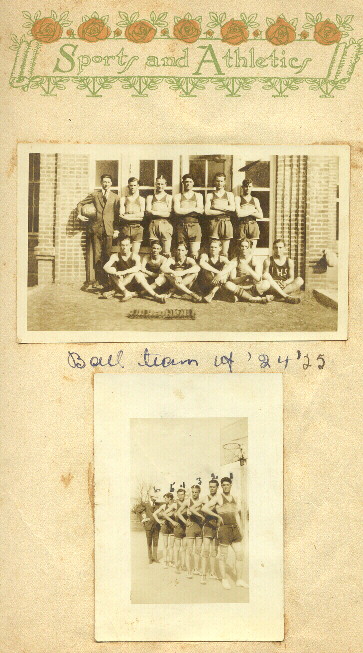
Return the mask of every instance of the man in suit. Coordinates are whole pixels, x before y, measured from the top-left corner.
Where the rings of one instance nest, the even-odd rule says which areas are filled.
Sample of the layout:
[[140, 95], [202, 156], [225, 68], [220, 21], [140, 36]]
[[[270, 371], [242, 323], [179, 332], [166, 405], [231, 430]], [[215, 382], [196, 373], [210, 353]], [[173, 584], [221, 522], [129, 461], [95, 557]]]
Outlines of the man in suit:
[[141, 517], [141, 521], [143, 524], [145, 531], [147, 543], [148, 556], [149, 564], [158, 563], [158, 544], [160, 528], [160, 525], [154, 517], [154, 512], [158, 506], [155, 495], [151, 494], [149, 500], [142, 503], [138, 506], [137, 511]]
[[[110, 190], [112, 185], [112, 178], [107, 174], [101, 175], [101, 183], [102, 189], [91, 193], [84, 199], [79, 202], [77, 206], [79, 220], [89, 225], [88, 231], [90, 235], [94, 258], [95, 276], [95, 287], [101, 289], [105, 286], [106, 281], [103, 266], [110, 257], [112, 248], [112, 241], [114, 237], [114, 233], [117, 229], [119, 219], [120, 207], [120, 200], [119, 195]], [[87, 204], [94, 204], [96, 211], [96, 215], [95, 219], [91, 219], [80, 214], [83, 206]]]

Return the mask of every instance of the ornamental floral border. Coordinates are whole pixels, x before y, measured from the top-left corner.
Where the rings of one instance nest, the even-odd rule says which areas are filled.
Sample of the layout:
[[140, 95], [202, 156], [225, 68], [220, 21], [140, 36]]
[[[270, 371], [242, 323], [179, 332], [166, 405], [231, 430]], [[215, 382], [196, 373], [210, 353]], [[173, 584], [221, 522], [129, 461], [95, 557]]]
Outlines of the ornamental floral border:
[[[363, 38], [356, 40], [351, 35], [354, 15], [343, 16], [336, 14], [333, 21], [321, 13], [315, 15], [305, 11], [305, 18], [301, 20], [281, 14], [274, 18], [259, 19], [257, 13], [248, 15], [242, 12], [237, 18], [231, 17], [225, 12], [209, 12], [208, 18], [187, 13], [183, 16], [169, 16], [167, 12], [157, 13], [153, 11], [145, 18], [137, 11], [130, 14], [119, 11], [116, 19], [112, 24], [109, 15], [100, 15], [96, 12], [82, 16], [82, 20], [73, 27], [68, 10], [58, 15], [53, 9], [48, 16], [42, 16], [39, 10], [33, 16], [27, 11], [21, 12], [26, 22], [22, 26], [29, 31], [20, 37], [11, 34], [11, 49], [17, 52], [10, 80], [10, 86], [24, 90], [41, 89], [42, 95], [53, 96], [71, 83], [91, 97], [100, 97], [102, 92], [117, 85], [137, 97], [147, 97], [150, 91], [156, 91], [163, 83], [183, 97], [194, 97], [210, 85], [218, 91], [224, 91], [227, 97], [240, 97], [244, 91], [249, 91], [256, 83], [263, 90], [272, 91], [272, 97], [287, 97], [289, 91], [296, 91], [305, 84], [312, 90], [319, 91], [321, 98], [332, 98], [334, 91], [345, 89], [363, 52]], [[265, 41], [276, 47], [286, 47], [295, 42], [315, 42], [324, 47], [334, 46], [328, 73], [324, 78], [269, 77], [235, 76], [226, 78], [165, 75], [119, 76], [79, 76], [32, 75], [39, 49], [57, 41], [81, 40], [92, 44], [108, 40], [127, 41], [141, 45], [158, 39], [163, 40], [176, 40], [188, 44], [217, 41], [233, 46], [261, 41]]]

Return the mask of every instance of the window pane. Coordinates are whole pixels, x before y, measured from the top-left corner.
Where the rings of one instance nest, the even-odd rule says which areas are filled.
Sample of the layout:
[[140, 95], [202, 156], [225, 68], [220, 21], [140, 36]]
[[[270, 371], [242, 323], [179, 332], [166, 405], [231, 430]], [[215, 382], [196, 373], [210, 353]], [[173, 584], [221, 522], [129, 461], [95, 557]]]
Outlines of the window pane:
[[205, 187], [205, 172], [206, 164], [205, 160], [200, 158], [196, 156], [191, 156], [190, 159], [189, 171], [194, 179], [194, 185], [197, 187]]
[[29, 154], [29, 181], [39, 181], [40, 179], [40, 155], [39, 153], [33, 154]]
[[218, 173], [225, 172], [225, 160], [215, 160], [209, 159], [208, 162], [208, 187], [214, 187], [214, 185], [215, 175]]
[[112, 179], [112, 185], [117, 188], [118, 184], [118, 160], [100, 160], [96, 162], [96, 172], [95, 187], [98, 187], [102, 184], [100, 179], [101, 175], [106, 174], [110, 175]]
[[154, 160], [140, 160], [140, 186], [150, 186], [154, 189], [155, 171], [155, 164]]
[[173, 161], [171, 160], [159, 160], [157, 163], [157, 176], [162, 175], [164, 176], [167, 182], [167, 186], [171, 186], [172, 184], [172, 173]]
[[[266, 161], [260, 161], [247, 170], [245, 172], [245, 176], [251, 179], [254, 186], [259, 187], [264, 187], [269, 188], [270, 184], [270, 163]], [[246, 161], [246, 165], [252, 163], [252, 161]]]
[[257, 248], [268, 248], [269, 246], [269, 233], [270, 223], [268, 222], [263, 222], [259, 221], [258, 224], [260, 231], [260, 237], [257, 243]]
[[269, 203], [270, 199], [270, 195], [269, 191], [256, 191], [252, 190], [252, 196], [254, 196], [258, 198], [259, 199], [264, 219], [265, 218], [269, 218], [270, 216]]

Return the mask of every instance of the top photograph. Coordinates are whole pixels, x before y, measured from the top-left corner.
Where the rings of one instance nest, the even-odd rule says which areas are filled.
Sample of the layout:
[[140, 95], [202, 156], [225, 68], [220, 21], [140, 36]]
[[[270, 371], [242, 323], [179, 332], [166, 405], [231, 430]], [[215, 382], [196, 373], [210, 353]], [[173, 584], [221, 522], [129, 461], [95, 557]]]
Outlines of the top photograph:
[[80, 145], [35, 143], [18, 145], [18, 341], [26, 343], [60, 342], [233, 341], [341, 340], [347, 338], [349, 180], [350, 154], [347, 146], [315, 145], [303, 146], [199, 145]]

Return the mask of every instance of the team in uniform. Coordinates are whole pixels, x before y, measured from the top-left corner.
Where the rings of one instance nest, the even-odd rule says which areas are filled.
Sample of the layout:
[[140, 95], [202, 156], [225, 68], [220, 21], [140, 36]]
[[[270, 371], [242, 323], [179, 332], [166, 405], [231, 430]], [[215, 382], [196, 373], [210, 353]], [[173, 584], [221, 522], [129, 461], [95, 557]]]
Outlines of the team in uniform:
[[244, 533], [238, 501], [231, 491], [232, 481], [230, 477], [223, 477], [220, 486], [218, 480], [214, 478], [209, 481], [209, 491], [205, 496], [201, 495], [201, 486], [194, 484], [187, 492], [182, 486], [177, 490], [175, 498], [172, 492], [165, 493], [162, 502], [158, 504], [154, 501], [151, 514], [148, 504], [142, 504], [137, 511], [141, 516], [144, 523], [147, 538], [149, 562], [159, 562], [150, 552], [150, 528], [158, 528], [163, 540], [163, 569], [174, 568], [176, 574], [186, 571], [186, 578], [191, 579], [195, 576], [200, 576], [200, 583], [205, 585], [209, 581], [220, 580], [225, 590], [231, 589], [231, 584], [227, 577], [227, 559], [230, 546], [233, 552], [236, 575], [236, 587], [248, 588], [248, 584], [243, 579], [243, 551], [242, 544]]
[[[117, 296], [123, 301], [139, 296], [144, 296], [163, 304], [172, 296], [184, 296], [195, 302], [211, 303], [221, 289], [226, 300], [266, 304], [275, 300], [280, 300], [293, 304], [300, 302], [300, 297], [290, 296], [300, 290], [304, 282], [301, 277], [295, 277], [293, 260], [287, 255], [285, 242], [280, 238], [274, 242], [272, 255], [261, 262], [261, 257], [256, 255], [256, 248], [260, 235], [258, 221], [264, 218], [258, 198], [252, 195], [252, 180], [247, 178], [242, 181], [241, 196], [235, 197], [232, 192], [226, 191], [226, 175], [219, 172], [214, 179], [215, 190], [207, 193], [205, 207], [203, 194], [194, 190], [194, 180], [191, 174], [185, 174], [181, 179], [182, 191], [173, 197], [166, 191], [167, 181], [162, 174], [156, 178], [154, 192], [145, 198], [140, 195], [138, 178], [129, 177], [127, 195], [120, 198], [118, 222], [114, 220], [113, 238], [118, 240], [117, 252], [106, 248], [109, 257], [102, 267], [109, 276], [110, 285], [104, 284], [102, 298]], [[144, 254], [140, 259], [140, 250], [144, 237], [144, 219], [149, 219], [148, 234], [150, 254]], [[78, 204], [81, 210], [87, 198]], [[172, 255], [172, 243], [175, 243], [175, 251]], [[108, 199], [105, 194], [102, 198], [107, 203]]]

